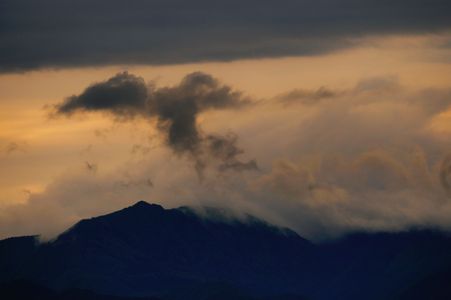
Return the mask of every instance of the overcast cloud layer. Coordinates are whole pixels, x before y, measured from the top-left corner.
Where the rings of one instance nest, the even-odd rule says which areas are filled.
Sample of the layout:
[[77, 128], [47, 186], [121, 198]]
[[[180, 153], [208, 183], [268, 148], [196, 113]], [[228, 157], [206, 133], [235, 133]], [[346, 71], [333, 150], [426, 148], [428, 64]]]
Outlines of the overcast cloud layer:
[[373, 0], [282, 0], [278, 1], [260, 0], [241, 0], [219, 1], [197, 0], [190, 1], [178, 0], [131, 1], [109, 0], [0, 0], [0, 72], [22, 71], [41, 68], [52, 68], [120, 64], [170, 64], [201, 61], [220, 61], [247, 58], [275, 57], [291, 55], [315, 55], [355, 45], [357, 39], [371, 35], [402, 34], [408, 33], [419, 34], [448, 30], [451, 26], [451, 2], [446, 0], [393, 0], [389, 1]]

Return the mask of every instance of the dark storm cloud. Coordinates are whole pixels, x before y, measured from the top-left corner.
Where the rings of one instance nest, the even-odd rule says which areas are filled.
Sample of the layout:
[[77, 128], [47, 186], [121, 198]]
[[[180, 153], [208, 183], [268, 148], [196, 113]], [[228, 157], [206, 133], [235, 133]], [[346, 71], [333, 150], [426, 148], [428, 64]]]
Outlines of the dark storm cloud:
[[61, 104], [57, 106], [57, 113], [70, 114], [78, 110], [95, 111], [110, 110], [116, 115], [126, 117], [145, 112], [147, 96], [147, 89], [144, 80], [126, 72], [118, 74], [104, 82], [94, 84], [85, 89], [83, 93], [77, 96], [72, 96], [68, 98]]
[[247, 58], [319, 54], [352, 45], [349, 38], [378, 34], [407, 33], [422, 33], [446, 29], [451, 26], [451, 3], [446, 0], [394, 0], [390, 1], [370, 0], [280, 0], [217, 1], [197, 0], [189, 1], [175, 0], [133, 1], [111, 0], [0, 0], [0, 71], [6, 72], [45, 68], [117, 64], [162, 64]]
[[220, 158], [224, 162], [217, 168], [221, 171], [231, 170], [239, 172], [250, 170], [255, 171], [259, 170], [258, 166], [255, 160], [251, 160], [247, 162], [241, 162], [236, 158], [239, 154], [244, 153], [244, 150], [240, 148], [236, 145], [238, 137], [234, 134], [230, 133], [224, 136], [216, 135], [210, 135], [206, 137], [207, 146], [210, 152], [216, 157]]
[[234, 91], [228, 86], [220, 84], [218, 80], [207, 74], [196, 72], [186, 76], [178, 86], [156, 89], [151, 87], [148, 100], [149, 112], [158, 116], [158, 127], [163, 130], [167, 131], [167, 141], [175, 151], [181, 152], [185, 151], [196, 152], [204, 137], [197, 127], [196, 120], [198, 114], [203, 111], [211, 109], [236, 108], [249, 104], [249, 100], [243, 97], [241, 93]]
[[55, 106], [55, 113], [61, 115], [71, 115], [76, 112], [97, 111], [105, 112], [120, 120], [124, 120], [136, 117], [142, 117], [157, 120], [157, 129], [162, 132], [167, 143], [175, 153], [186, 155], [195, 160], [195, 165], [200, 177], [209, 157], [219, 159], [227, 169], [234, 169], [239, 171], [257, 169], [256, 162], [240, 162], [236, 157], [244, 151], [236, 146], [238, 136], [231, 134], [224, 135], [204, 134], [197, 124], [197, 118], [200, 113], [208, 110], [232, 108], [240, 108], [250, 104], [250, 100], [245, 97], [239, 92], [226, 85], [221, 84], [218, 80], [207, 74], [199, 72], [188, 74], [177, 86], [158, 88], [151, 84], [146, 85], [142, 78], [124, 72], [116, 75], [106, 81], [93, 84], [86, 88], [81, 94], [71, 96]]

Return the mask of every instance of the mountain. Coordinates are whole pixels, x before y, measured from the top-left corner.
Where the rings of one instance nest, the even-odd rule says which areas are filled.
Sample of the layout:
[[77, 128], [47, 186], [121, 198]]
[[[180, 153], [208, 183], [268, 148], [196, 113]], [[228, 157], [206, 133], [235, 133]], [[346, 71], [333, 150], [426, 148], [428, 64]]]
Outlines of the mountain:
[[409, 295], [440, 290], [443, 295], [451, 296], [447, 285], [451, 268], [451, 237], [446, 233], [430, 230], [415, 230], [398, 233], [355, 233], [338, 240], [315, 244], [301, 237], [292, 230], [277, 227], [251, 216], [237, 219], [215, 209], [206, 209], [202, 215], [189, 208], [165, 209], [161, 206], [141, 201], [132, 206], [110, 214], [81, 221], [52, 241], [40, 244], [34, 236], [12, 238], [0, 241], [0, 296], [17, 291], [39, 289], [50, 295], [47, 299], [66, 299], [68, 295], [75, 299], [110, 299], [101, 297], [151, 297], [167, 300], [237, 299], [258, 300], [280, 299], [409, 299]]
[[156, 298], [150, 297], [141, 298], [135, 297], [124, 297], [104, 295], [94, 293], [90, 291], [78, 289], [70, 289], [61, 291], [57, 291], [26, 281], [18, 280], [12, 282], [0, 284], [0, 295], [2, 299], [15, 300], [31, 299], [38, 300], [161, 300]]
[[[407, 232], [389, 233], [385, 232], [371, 233], [359, 233], [351, 234], [339, 240], [319, 245], [318, 250], [322, 258], [317, 266], [317, 270], [320, 270], [318, 282], [322, 282], [322, 288], [314, 292], [317, 299], [405, 299], [400, 296], [425, 278], [451, 269], [451, 238], [448, 233], [431, 230], [412, 230]], [[426, 299], [436, 299], [434, 298], [422, 298]]]
[[[297, 293], [297, 272], [310, 261], [304, 260], [313, 249], [313, 245], [290, 230], [271, 226], [255, 218], [249, 217], [244, 221], [227, 218], [214, 210], [207, 211], [211, 216], [200, 217], [188, 208], [172, 209], [165, 210], [160, 206], [140, 201], [132, 206], [111, 214], [81, 221], [53, 241], [37, 246], [30, 242], [26, 243], [31, 238], [16, 239], [15, 244], [24, 251], [23, 257], [18, 258], [16, 268], [13, 273], [8, 266], [10, 277], [30, 280], [44, 286], [59, 290], [76, 287], [101, 293], [125, 296], [141, 296], [175, 294], [179, 291], [198, 289], [202, 286], [209, 287], [213, 284], [222, 284], [268, 295], [280, 292]], [[0, 245], [0, 252], [8, 252], [12, 240], [5, 240]]]

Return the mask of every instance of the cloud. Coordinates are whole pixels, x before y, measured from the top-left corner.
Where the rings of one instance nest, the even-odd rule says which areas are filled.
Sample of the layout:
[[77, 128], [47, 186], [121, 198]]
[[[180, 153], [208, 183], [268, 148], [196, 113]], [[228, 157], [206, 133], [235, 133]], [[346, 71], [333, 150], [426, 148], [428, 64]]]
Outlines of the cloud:
[[[352, 231], [397, 231], [419, 226], [451, 230], [450, 159], [451, 140], [448, 131], [437, 130], [430, 124], [437, 121], [437, 116], [449, 119], [451, 96], [447, 88], [417, 90], [404, 85], [396, 77], [388, 76], [363, 79], [347, 90], [335, 91], [328, 97], [307, 105], [282, 105], [278, 100], [249, 105], [246, 97], [205, 74], [193, 73], [176, 85], [165, 87], [146, 84], [147, 94], [144, 104], [133, 104], [146, 109], [135, 109], [115, 99], [111, 105], [102, 104], [103, 109], [85, 109], [90, 106], [79, 99], [84, 93], [69, 98], [58, 107], [70, 102], [71, 110], [59, 114], [66, 115], [89, 111], [103, 112], [124, 121], [128, 118], [143, 118], [156, 126], [169, 147], [156, 147], [142, 155], [130, 154], [132, 158], [116, 169], [100, 168], [96, 174], [88, 174], [84, 168], [58, 178], [41, 193], [31, 193], [27, 203], [0, 209], [0, 235], [43, 233], [47, 236], [55, 235], [77, 220], [115, 210], [141, 199], [162, 204], [167, 207], [185, 205], [226, 207], [237, 213], [247, 212], [279, 225], [291, 227], [303, 236], [315, 240], [336, 237]], [[172, 123], [180, 116], [174, 109], [186, 109], [181, 118], [193, 131], [178, 131], [173, 140], [169, 138]], [[201, 130], [198, 123], [200, 114], [204, 118], [202, 126], [206, 128], [213, 119], [217, 128], [233, 126], [233, 133], [212, 134]], [[202, 184], [197, 179], [191, 163], [186, 163], [185, 157], [193, 158], [195, 163], [202, 163], [206, 175], [213, 171], [217, 176], [204, 176]], [[228, 113], [207, 113], [218, 109], [231, 109]], [[315, 92], [319, 89], [307, 90], [298, 86], [298, 90]], [[246, 154], [258, 161], [258, 167]], [[231, 114], [237, 122], [231, 124]], [[132, 99], [129, 103], [143, 103]], [[257, 172], [240, 172], [249, 169]], [[90, 86], [102, 85], [108, 81]], [[136, 82], [143, 81], [134, 77]]]
[[331, 0], [309, 1], [281, 0], [275, 5], [273, 1], [263, 0], [213, 2], [205, 0], [192, 0], [188, 6], [183, 0], [133, 1], [133, 5], [117, 0], [84, 0], [72, 1], [42, 0], [38, 2], [31, 0], [2, 0], [0, 14], [1, 26], [0, 71], [4, 72], [32, 70], [42, 68], [52, 68], [126, 64], [169, 64], [204, 61], [225, 61], [247, 58], [278, 57], [292, 55], [314, 55], [354, 46], [358, 38], [375, 35], [427, 33], [448, 30], [451, 24], [451, 8], [448, 0], [394, 0], [389, 3], [375, 0]]
[[[402, 230], [414, 227], [437, 227], [450, 230], [451, 200], [449, 190], [449, 153], [450, 149], [449, 132], [436, 131], [431, 124], [439, 116], [449, 116], [451, 97], [448, 88], [416, 90], [402, 85], [395, 76], [363, 79], [348, 90], [333, 90], [330, 97], [306, 103], [303, 96], [313, 94], [316, 90], [300, 93], [300, 98], [292, 100], [299, 106], [286, 106], [283, 98], [275, 97], [274, 107], [278, 105], [280, 110], [296, 110], [297, 114], [292, 114], [292, 119], [297, 118], [295, 125], [284, 126], [254, 143], [269, 144], [272, 140], [285, 141], [280, 148], [273, 144], [278, 153], [273, 160], [258, 158], [264, 174], [254, 180], [252, 190], [256, 205], [266, 208], [262, 215], [294, 228], [303, 235], [321, 238], [339, 235], [350, 231], [363, 230]], [[280, 127], [280, 122], [290, 124], [286, 111], [281, 118], [272, 122], [266, 119], [266, 124], [253, 124], [262, 131]], [[265, 165], [269, 161], [273, 161], [271, 166]]]
[[396, 76], [384, 76], [382, 77], [377, 77], [367, 78], [360, 81], [352, 88], [347, 90], [331, 89], [323, 86], [315, 90], [309, 90], [297, 88], [274, 97], [274, 100], [284, 105], [302, 104], [303, 105], [314, 105], [327, 100], [332, 100], [341, 97], [354, 97], [352, 98], [360, 97], [363, 101], [364, 97], [368, 100], [377, 96], [384, 96], [396, 94], [402, 91], [402, 86], [400, 85]]
[[87, 161], [86, 160], [85, 165], [87, 171], [92, 173], [96, 173], [98, 168], [97, 164], [91, 163]]
[[237, 136], [232, 134], [220, 135], [211, 133], [207, 134], [203, 133], [198, 124], [197, 119], [200, 113], [210, 110], [227, 109], [237, 109], [247, 106], [251, 103], [249, 99], [243, 96], [241, 92], [235, 91], [230, 87], [222, 84], [210, 75], [205, 73], [197, 72], [186, 75], [177, 86], [159, 88], [151, 84], [147, 85], [143, 79], [126, 72], [122, 72], [105, 81], [93, 84], [86, 88], [81, 94], [70, 96], [61, 103], [56, 105], [54, 114], [70, 116], [77, 112], [99, 111], [107, 113], [120, 120], [126, 120], [137, 117], [153, 119], [157, 120], [156, 128], [163, 133], [166, 142], [176, 154], [185, 155], [194, 160], [196, 169], [200, 178], [207, 162], [212, 158], [221, 160], [223, 165], [217, 169], [222, 170], [235, 170], [240, 171], [257, 169], [256, 162], [240, 162], [236, 157], [244, 151], [236, 146]]
[[37, 193], [27, 190], [28, 198], [26, 202], [0, 206], [0, 237], [4, 238], [9, 236], [20, 235], [41, 234], [43, 239], [51, 239], [74, 224], [80, 219], [110, 212], [132, 204], [139, 199], [148, 199], [149, 192], [152, 188], [151, 181], [143, 179], [146, 174], [140, 174], [139, 178], [130, 175], [123, 169], [116, 170], [112, 173], [93, 172], [89, 170], [87, 175], [86, 165], [77, 169], [73, 169], [58, 177], [41, 192]]
[[357, 230], [374, 231], [386, 230], [395, 231], [416, 227], [437, 227], [449, 229], [451, 225], [448, 220], [451, 209], [451, 204], [441, 185], [437, 171], [427, 166], [426, 157], [421, 150], [405, 154], [409, 160], [401, 161], [391, 152], [383, 150], [364, 152], [353, 158], [325, 155], [320, 157], [319, 164], [315, 166], [283, 160], [275, 162], [270, 172], [254, 181], [253, 189], [267, 207], [266, 215], [282, 215], [286, 224], [305, 235], [319, 239], [326, 238]]
[[441, 165], [440, 172], [440, 180], [443, 187], [450, 195], [451, 197], [451, 182], [450, 184], [451, 178], [451, 154], [447, 156], [446, 156]]
[[219, 135], [208, 135], [206, 138], [207, 147], [214, 157], [218, 157], [222, 160], [222, 164], [218, 166], [219, 171], [225, 171], [229, 170], [241, 172], [250, 170], [255, 171], [259, 170], [256, 160], [254, 159], [247, 162], [238, 161], [237, 156], [245, 152], [236, 145], [238, 136], [232, 133], [229, 133], [223, 136]]
[[8, 155], [19, 152], [25, 153], [27, 152], [29, 147], [28, 143], [24, 141], [19, 141], [21, 142], [10, 142], [4, 147], [3, 151]]
[[80, 95], [74, 95], [68, 98], [61, 104], [57, 106], [57, 113], [69, 115], [77, 111], [110, 111], [116, 116], [124, 118], [131, 117], [146, 111], [147, 89], [143, 79], [125, 72], [116, 75], [104, 82], [94, 84], [85, 89]]
[[342, 91], [337, 91], [329, 89], [325, 87], [320, 87], [319, 89], [315, 90], [295, 89], [277, 96], [276, 95], [275, 99], [286, 105], [294, 104], [297, 103], [297, 104], [312, 105], [317, 103], [322, 100], [334, 98], [342, 94]]

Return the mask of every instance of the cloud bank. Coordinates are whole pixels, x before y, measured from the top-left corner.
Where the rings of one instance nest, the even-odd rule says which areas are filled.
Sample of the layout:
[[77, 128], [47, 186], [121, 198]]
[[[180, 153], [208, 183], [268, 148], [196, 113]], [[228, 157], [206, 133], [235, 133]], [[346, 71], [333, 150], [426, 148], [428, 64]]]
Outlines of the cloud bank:
[[193, 0], [188, 3], [181, 0], [136, 0], [131, 3], [119, 0], [42, 0], [38, 2], [31, 0], [1, 0], [0, 5], [0, 72], [24, 71], [42, 68], [51, 68], [127, 64], [172, 64], [203, 61], [225, 61], [247, 58], [278, 57], [292, 55], [316, 55], [355, 45], [357, 39], [368, 36], [392, 34], [421, 34], [449, 30], [451, 25], [451, 4], [445, 0], [394, 0], [390, 1], [366, 0], [283, 0], [279, 1], [257, 0], [240, 1], [236, 0], [222, 1]]
[[[451, 89], [433, 89], [417, 90], [403, 86], [394, 76], [364, 79], [347, 89], [321, 88], [310, 90], [301, 87], [251, 105], [245, 96], [207, 74], [193, 73], [186, 76], [178, 85], [167, 87], [148, 86], [140, 77], [121, 72], [109, 80], [91, 85], [78, 95], [72, 96], [56, 106], [57, 114], [66, 115], [89, 111], [101, 111], [124, 122], [132, 118], [143, 118], [156, 125], [168, 147], [147, 150], [138, 161], [131, 161], [116, 170], [104, 172], [100, 165], [97, 172], [87, 172], [86, 167], [60, 177], [43, 192], [31, 194], [27, 203], [6, 207], [0, 211], [0, 236], [41, 232], [48, 237], [56, 234], [77, 220], [117, 209], [141, 199], [171, 207], [182, 205], [201, 205], [225, 207], [238, 213], [248, 212], [280, 225], [289, 226], [304, 236], [316, 240], [338, 236], [351, 231], [403, 230], [414, 227], [431, 227], [451, 230], [450, 157], [451, 153], [450, 122]], [[213, 135], [200, 129], [197, 122], [200, 114], [204, 119], [203, 126], [212, 121], [225, 127], [231, 122], [230, 113], [241, 126], [234, 128], [235, 134]], [[186, 157], [203, 160], [205, 176], [200, 184], [190, 163], [186, 163]], [[253, 160], [238, 161], [236, 157], [247, 154], [258, 160], [259, 172], [225, 172], [229, 167], [238, 170], [245, 168], [256, 169]], [[236, 147], [238, 135], [246, 154]], [[218, 172], [218, 164], [210, 164], [210, 159], [219, 162], [223, 172]], [[172, 124], [184, 124], [182, 130]], [[124, 95], [134, 95], [133, 100]]]

